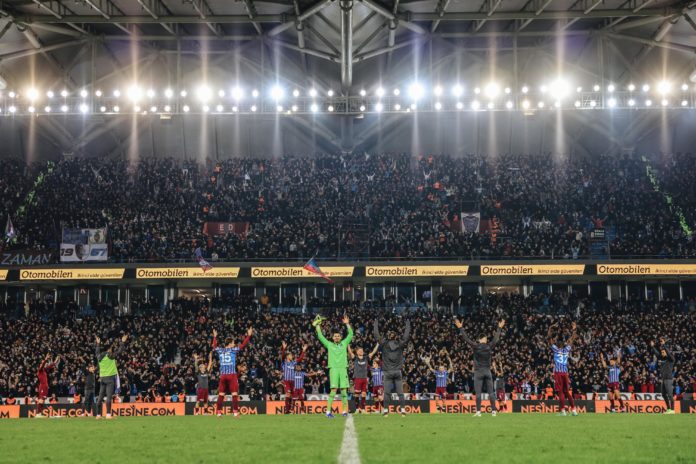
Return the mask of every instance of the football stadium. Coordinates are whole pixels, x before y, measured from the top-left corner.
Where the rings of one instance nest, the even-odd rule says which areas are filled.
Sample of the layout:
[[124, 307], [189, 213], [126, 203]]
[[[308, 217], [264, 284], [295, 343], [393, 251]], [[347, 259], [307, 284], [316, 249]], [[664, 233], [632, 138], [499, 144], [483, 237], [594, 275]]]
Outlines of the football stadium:
[[0, 463], [189, 463], [225, 461], [240, 463], [696, 463], [696, 0], [0, 0]]

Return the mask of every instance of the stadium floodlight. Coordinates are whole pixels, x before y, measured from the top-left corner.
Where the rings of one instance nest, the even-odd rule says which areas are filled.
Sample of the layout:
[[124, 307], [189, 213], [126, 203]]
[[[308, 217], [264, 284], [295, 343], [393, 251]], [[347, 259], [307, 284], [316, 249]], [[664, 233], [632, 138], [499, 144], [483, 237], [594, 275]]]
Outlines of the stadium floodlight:
[[216, 107], [216, 111], [219, 112], [223, 112], [224, 108], [223, 105], [219, 104]]
[[608, 92], [612, 93], [613, 92], [615, 91], [615, 85], [613, 84], [609, 84], [607, 88]]
[[252, 96], [253, 98], [257, 98], [259, 97], [259, 93], [257, 89], [253, 89], [252, 92]]
[[645, 106], [649, 107], [652, 106], [652, 100], [648, 99], [645, 102]]
[[236, 101], [240, 101], [243, 97], [243, 91], [239, 86], [235, 86], [232, 90], [231, 92], [232, 96]]
[[459, 101], [456, 103], [456, 107], [458, 110], [462, 110], [464, 107], [463, 103], [460, 101]]
[[635, 102], [636, 103], [634, 99], [629, 99], [628, 102], [629, 107], [631, 107], [635, 106]]
[[688, 101], [686, 100], [682, 100], [681, 102], [681, 106], [684, 107], [688, 106]]
[[274, 101], [279, 101], [283, 99], [284, 93], [283, 89], [279, 86], [275, 85], [271, 88], [270, 93], [270, 95]]
[[309, 91], [309, 96], [313, 98], [317, 96], [317, 90], [315, 88], [311, 88]]
[[28, 112], [30, 113], [34, 113], [35, 111], [35, 107], [33, 106], [29, 106], [28, 108]]
[[596, 83], [593, 87], [593, 91], [595, 92], [599, 92], [600, 90], [600, 86], [597, 84]]
[[164, 94], [167, 99], [171, 99], [173, 96], [173, 90], [170, 88], [166, 88], [164, 92]]
[[138, 102], [142, 97], [142, 89], [141, 89], [137, 86], [132, 86], [128, 88], [127, 93], [128, 98], [133, 102]]
[[64, 104], [63, 103], [60, 108], [63, 113], [64, 111], [64, 113], [68, 111], [68, 106]]
[[607, 103], [610, 108], [614, 108], [615, 107], [617, 102], [615, 98], [612, 98], [608, 99]]
[[362, 113], [363, 112], [366, 110], [366, 106], [364, 104], [360, 106], [359, 109]]
[[54, 94], [55, 95], [53, 91], [52, 90], [48, 90], [46, 94], [49, 99], [50, 99], [54, 98]]
[[136, 113], [141, 111], [141, 107], [138, 105], [134, 105], [133, 109]]
[[410, 108], [410, 109], [415, 111], [417, 108], [417, 107], [416, 103], [411, 103]]
[[223, 98], [224, 98], [226, 94], [225, 90], [221, 89], [218, 92], [218, 97]]
[[452, 92], [453, 96], [457, 97], [457, 98], [462, 96], [464, 92], [464, 91], [463, 87], [459, 84], [455, 84], [452, 89]]
[[481, 91], [480, 87], [475, 87], [474, 89], [474, 93], [477, 95], [481, 93]]
[[14, 99], [16, 97], [16, 93], [14, 91], [10, 91], [8, 94], [9, 98]]
[[66, 98], [69, 94], [67, 90], [65, 89], [63, 89], [60, 94], [63, 98]]
[[642, 87], [642, 91], [644, 92], [648, 92], [650, 89], [650, 85], [648, 84], [643, 84]]
[[663, 80], [658, 83], [657, 88], [658, 92], [663, 95], [665, 95], [669, 93], [671, 89], [671, 84], [668, 82]]
[[278, 113], [279, 112], [282, 112], [283, 110], [283, 106], [281, 105], [277, 105], [276, 109]]
[[596, 107], [597, 103], [595, 100], [591, 100], [589, 103], [592, 108]]
[[360, 96], [365, 97], [367, 93], [365, 89], [361, 89], [359, 92]]
[[384, 88], [380, 87], [376, 89], [375, 94], [380, 98], [384, 96], [385, 92]]
[[328, 107], [328, 111], [331, 112], [335, 111], [334, 110], [334, 106], [333, 105], [329, 105]]
[[150, 112], [152, 113], [156, 113], [158, 108], [156, 107], [158, 106], [151, 106], [150, 108]]
[[296, 105], [292, 105], [291, 110], [293, 112], [297, 112], [298, 110], [298, 106]]
[[556, 108], [560, 108], [561, 106], [561, 102], [560, 100], [556, 100], [554, 103], [554, 107]]
[[156, 95], [154, 89], [148, 89], [146, 93], [147, 97], [151, 99], [155, 97]]
[[394, 106], [394, 108], [397, 112], [398, 111], [401, 109], [401, 105], [398, 103], [397, 102]]
[[187, 97], [188, 94], [186, 90], [181, 90], [180, 92], [180, 96], [183, 98]]
[[256, 112], [257, 111], [257, 107], [256, 105], [252, 105], [250, 109], [251, 109], [252, 112]]
[[327, 94], [329, 97], [333, 97], [334, 95], [334, 91], [331, 89], [330, 88], [327, 92]]
[[211, 108], [207, 105], [203, 105], [202, 108], [203, 112], [208, 113], [210, 109]]
[[576, 90], [577, 93], [581, 93], [583, 91], [583, 87], [582, 86], [578, 86], [576, 89]]
[[30, 101], [35, 101], [38, 97], [38, 92], [35, 88], [31, 88], [27, 90], [27, 96]]
[[537, 105], [539, 109], [540, 108], [541, 109], [545, 107], [545, 103], [543, 101], [539, 101]]
[[49, 113], [53, 110], [52, 109], [51, 106], [47, 106], [49, 105], [45, 106], [44, 111], [44, 112]]
[[509, 110], [513, 108], [513, 102], [509, 100], [506, 103], [506, 108]]
[[581, 104], [582, 103], [578, 100], [577, 99], [574, 103], [574, 105], [576, 108], [580, 108]]
[[492, 102], [488, 102], [487, 106], [490, 110], [494, 109], [495, 105], [494, 102], [490, 101]]
[[13, 106], [10, 106], [8, 110], [9, 110], [9, 112], [14, 114], [17, 110], [16, 106], [12, 105]]
[[113, 107], [113, 112], [118, 113], [120, 111], [120, 107], [117, 105]]
[[170, 112], [171, 110], [171, 106], [169, 105], [165, 105], [164, 107], [164, 111], [166, 112]]
[[549, 84], [549, 92], [553, 98], [557, 100], [561, 100], [566, 97], [571, 93], [571, 86], [565, 79], [558, 78]]
[[207, 85], [204, 84], [199, 86], [196, 90], [196, 96], [199, 101], [204, 103], [209, 101], [212, 95], [212, 91], [211, 90]]
[[474, 110], [478, 110], [480, 108], [480, 104], [477, 100], [473, 100], [471, 104], [471, 108]]
[[399, 88], [395, 88], [393, 91], [393, 93], [395, 96], [399, 96], [400, 94], [400, 90]]
[[630, 84], [629, 84], [627, 88], [631, 92], [635, 91], [636, 86], [632, 83]]
[[540, 87], [540, 91], [543, 95], [544, 94], [548, 91], [548, 87], [545, 85], [541, 85]]
[[528, 85], [527, 87], [526, 85], [522, 87], [521, 90], [523, 94], [527, 94], [529, 90]]
[[484, 89], [485, 94], [488, 98], [493, 99], [497, 97], [500, 93], [500, 85], [494, 82], [491, 82], [487, 84], [486, 85]]
[[95, 91], [95, 96], [98, 97], [102, 97], [103, 93], [102, 91], [98, 89], [98, 90]]
[[112, 93], [115, 98], [119, 98], [121, 95], [121, 93], [119, 89], [115, 89]]
[[523, 108], [525, 109], [529, 109], [531, 105], [529, 100], [524, 100], [522, 103]]
[[106, 113], [106, 108], [107, 110], [106, 106], [102, 106], [104, 105], [100, 106], [100, 112], [104, 113], [105, 111]]
[[382, 112], [383, 110], [383, 104], [380, 102], [375, 105], [375, 111], [378, 112]]
[[293, 97], [298, 98], [300, 95], [300, 91], [298, 89], [294, 89], [292, 95], [293, 93]]
[[511, 92], [511, 88], [506, 86], [504, 90], [505, 94], [509, 95]]
[[688, 84], [684, 83], [681, 86], [681, 90], [685, 92], [688, 91], [689, 87]]
[[433, 90], [433, 94], [438, 97], [442, 95], [443, 91], [443, 90], [442, 86], [438, 85], [436, 85]]
[[88, 112], [88, 107], [87, 105], [83, 103], [84, 104], [80, 104], [79, 107], [80, 112], [84, 114]]
[[316, 103], [312, 103], [310, 107], [311, 111], [314, 113], [316, 113], [318, 110], [319, 109], [317, 104]]
[[408, 89], [408, 93], [411, 98], [416, 101], [420, 99], [424, 96], [425, 91], [422, 85], [416, 82], [416, 83], [411, 84]]
[[442, 105], [439, 101], [435, 103], [434, 108], [439, 111], [440, 110], [442, 109]]
[[667, 99], [662, 99], [661, 101], [661, 105], [664, 106], [668, 106], [669, 102]]
[[88, 93], [86, 89], [82, 89], [79, 94], [81, 98], [86, 98], [88, 95]]
[[182, 110], [186, 113], [188, 113], [190, 111], [190, 107], [188, 105], [184, 105], [182, 108]]
[[237, 111], [238, 113], [238, 108], [236, 105], [232, 107], [232, 111], [236, 113]]

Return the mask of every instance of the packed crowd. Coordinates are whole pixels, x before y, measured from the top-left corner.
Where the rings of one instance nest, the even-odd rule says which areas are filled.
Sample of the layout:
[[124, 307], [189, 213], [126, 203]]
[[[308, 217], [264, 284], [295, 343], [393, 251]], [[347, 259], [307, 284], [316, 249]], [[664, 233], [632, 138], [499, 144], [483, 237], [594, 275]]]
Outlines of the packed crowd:
[[[605, 228], [611, 241], [608, 251], [612, 256], [642, 255], [688, 257], [696, 253], [692, 236], [684, 232], [683, 222], [668, 204], [663, 191], [657, 191], [646, 172], [644, 162], [636, 157], [598, 155], [590, 158], [578, 157], [560, 158], [549, 155], [484, 157], [475, 155], [459, 157], [361, 153], [352, 155], [255, 159], [235, 158], [217, 162], [198, 163], [162, 158], [142, 159], [133, 163], [121, 160], [73, 159], [59, 162], [34, 189], [32, 200], [15, 222], [20, 235], [11, 246], [18, 248], [56, 247], [62, 227], [108, 227], [111, 259], [119, 261], [156, 261], [192, 258], [194, 249], [200, 245], [208, 259], [231, 260], [267, 258], [277, 260], [310, 257], [335, 257], [357, 252], [375, 257], [499, 258], [504, 257], [577, 258], [591, 254], [591, 234], [597, 228]], [[665, 161], [656, 159], [663, 188], [679, 194], [679, 203], [688, 211], [685, 220], [690, 229], [696, 229], [693, 207], [696, 197], [689, 175], [690, 157], [674, 156]], [[3, 210], [12, 215], [25, 193], [16, 181], [31, 172], [13, 164], [0, 175]], [[242, 232], [204, 236], [203, 223], [216, 221], [242, 223]], [[481, 214], [479, 231], [462, 232], [462, 212]], [[47, 171], [35, 165], [31, 173]]]
[[[307, 393], [326, 393], [328, 389], [325, 352], [311, 326], [312, 315], [273, 313], [243, 302], [232, 307], [209, 308], [207, 303], [176, 299], [166, 312], [156, 311], [121, 317], [78, 318], [59, 303], [51, 317], [0, 318], [0, 397], [35, 395], [37, 366], [47, 353], [61, 358], [56, 370], [50, 376], [51, 393], [64, 397], [80, 391], [87, 366], [94, 361], [95, 336], [112, 341], [127, 333], [130, 337], [118, 361], [123, 395], [151, 397], [195, 392], [194, 354], [206, 359], [211, 350], [213, 328], [223, 337], [234, 336], [240, 339], [250, 326], [255, 330], [251, 343], [241, 353], [239, 364], [241, 392], [256, 400], [281, 394], [281, 342], [288, 342], [289, 351], [299, 354], [302, 345], [309, 345], [303, 368], [322, 373], [307, 383]], [[576, 298], [568, 295], [533, 295], [529, 297], [490, 294], [483, 298], [473, 298], [463, 319], [465, 329], [471, 337], [492, 336], [499, 318], [508, 320], [494, 355], [497, 368], [506, 381], [509, 392], [538, 394], [552, 385], [552, 358], [547, 330], [552, 323], [560, 321], [560, 328], [551, 333], [562, 341], [570, 336], [570, 321], [577, 321], [579, 337], [571, 355], [571, 377], [573, 391], [587, 393], [606, 389], [606, 370], [601, 367], [600, 354], [609, 359], [621, 355], [622, 391], [648, 392], [657, 391], [657, 365], [648, 343], [664, 338], [677, 357], [675, 382], [678, 394], [694, 391], [696, 370], [696, 309], [668, 301], [659, 303], [639, 301], [615, 303]], [[472, 392], [471, 351], [455, 328], [450, 313], [419, 310], [404, 314], [347, 306], [323, 311], [330, 318], [323, 326], [327, 337], [333, 330], [345, 331], [339, 319], [346, 311], [356, 332], [352, 347], [364, 347], [367, 353], [375, 346], [372, 329], [373, 321], [378, 318], [382, 331], [400, 334], [407, 318], [411, 320], [412, 334], [407, 347], [404, 371], [407, 391], [421, 396], [434, 391], [434, 377], [427, 369], [423, 357], [432, 357], [434, 365], [447, 365], [450, 356], [454, 367], [450, 375], [449, 392], [454, 393]], [[216, 387], [215, 374], [211, 387]]]

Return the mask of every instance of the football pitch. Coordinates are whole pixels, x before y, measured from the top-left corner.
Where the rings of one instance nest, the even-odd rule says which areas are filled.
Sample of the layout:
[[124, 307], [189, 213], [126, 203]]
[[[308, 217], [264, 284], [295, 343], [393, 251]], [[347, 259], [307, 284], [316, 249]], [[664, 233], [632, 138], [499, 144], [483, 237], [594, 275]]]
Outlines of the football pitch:
[[48, 462], [137, 463], [143, 462], [326, 463], [434, 463], [438, 462], [557, 463], [571, 462], [616, 463], [696, 462], [696, 415], [667, 416], [643, 414], [620, 415], [588, 414], [575, 417], [561, 417], [543, 414], [506, 414], [476, 418], [469, 415], [424, 415], [394, 416], [384, 418], [376, 415], [329, 419], [319, 415], [299, 416], [245, 416], [241, 418], [200, 416], [151, 418], [119, 418], [109, 421], [84, 418], [3, 420], [0, 424], [0, 463]]

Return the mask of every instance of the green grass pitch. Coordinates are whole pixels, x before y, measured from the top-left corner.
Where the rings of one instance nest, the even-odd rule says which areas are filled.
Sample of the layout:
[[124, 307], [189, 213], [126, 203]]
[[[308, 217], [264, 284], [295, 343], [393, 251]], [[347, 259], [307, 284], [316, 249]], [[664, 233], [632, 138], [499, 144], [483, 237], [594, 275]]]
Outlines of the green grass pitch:
[[[443, 462], [546, 463], [687, 463], [696, 462], [696, 415], [661, 416], [655, 415], [600, 415], [588, 414], [575, 417], [535, 414], [503, 414], [493, 419], [489, 414], [479, 419], [468, 415], [422, 415], [406, 416], [354, 416], [361, 463], [436, 463]], [[83, 418], [3, 420], [0, 424], [0, 463], [50, 462], [133, 463], [173, 462], [196, 463], [224, 462], [245, 463], [337, 463], [344, 431], [345, 419], [340, 416], [330, 421], [322, 416], [260, 416], [244, 416], [240, 419], [192, 416], [157, 418], [119, 418], [109, 421]]]

